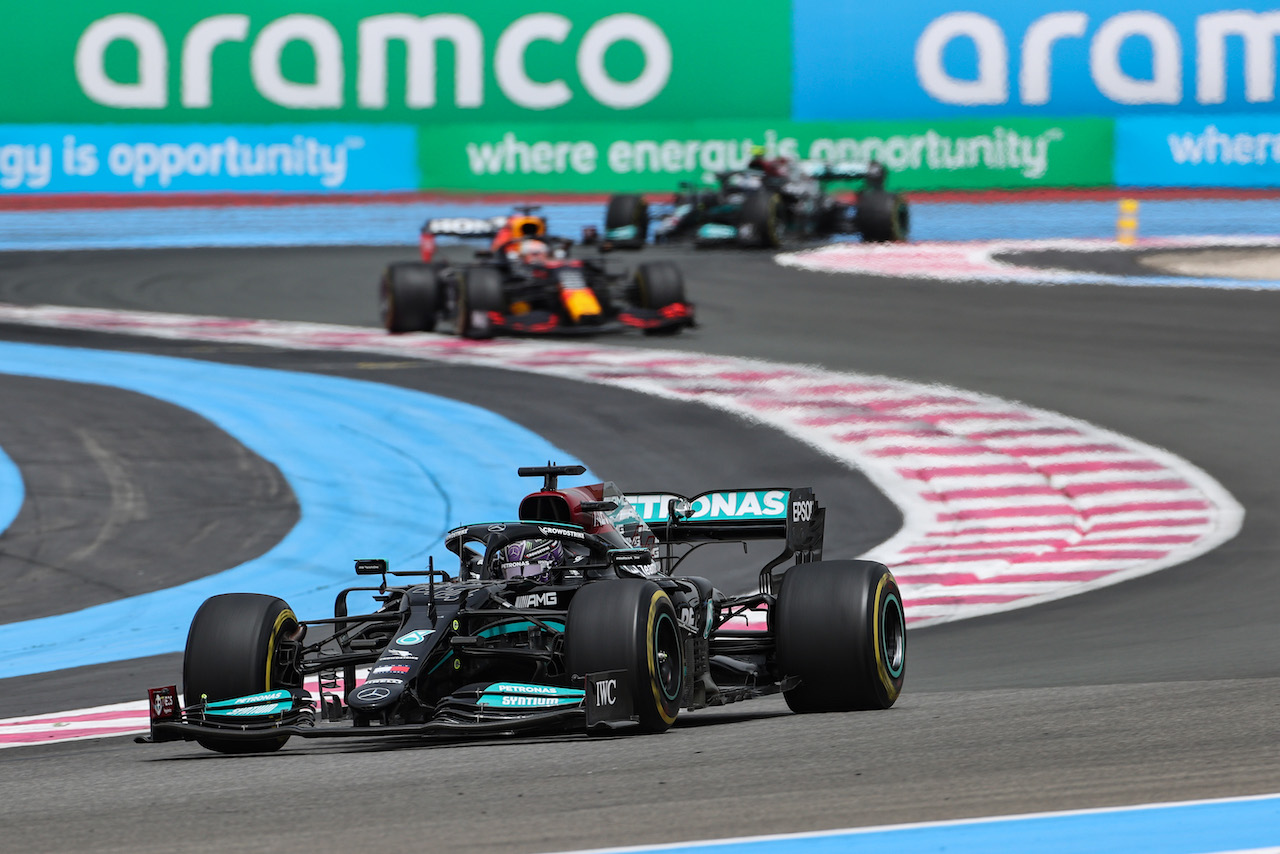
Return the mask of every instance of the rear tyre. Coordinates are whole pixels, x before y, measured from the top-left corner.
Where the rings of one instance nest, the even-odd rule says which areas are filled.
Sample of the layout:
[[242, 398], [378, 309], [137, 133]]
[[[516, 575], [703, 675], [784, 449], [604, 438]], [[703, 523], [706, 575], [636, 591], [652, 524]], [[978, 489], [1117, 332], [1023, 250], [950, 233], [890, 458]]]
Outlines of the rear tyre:
[[639, 579], [621, 579], [588, 584], [581, 588], [570, 603], [565, 638], [567, 667], [570, 673], [579, 676], [602, 671], [625, 670], [641, 732], [663, 732], [673, 724], [679, 711], [685, 676], [681, 642], [674, 607], [668, 595], [652, 582]]
[[[630, 194], [612, 195], [607, 206], [605, 222], [606, 237], [615, 247], [637, 249], [642, 248], [646, 241], [650, 222], [647, 204], [640, 195]], [[621, 239], [607, 238], [610, 231], [629, 226], [634, 227], [634, 237]]]
[[884, 565], [870, 561], [848, 560], [795, 565], [786, 571], [773, 616], [776, 635], [778, 668], [784, 677], [799, 677], [799, 685], [783, 693], [789, 707], [796, 712], [823, 712], [890, 708], [899, 696], [904, 680], [906, 651], [906, 625], [901, 596], [893, 576]]
[[907, 240], [909, 235], [909, 211], [907, 203], [899, 194], [868, 188], [860, 192], [857, 197], [854, 223], [864, 242], [899, 242]]
[[762, 190], [753, 193], [745, 199], [740, 213], [738, 229], [738, 241], [742, 246], [772, 248], [778, 247], [780, 243], [778, 216], [779, 198], [777, 194]]
[[384, 271], [380, 284], [379, 302], [381, 319], [384, 326], [390, 333], [401, 333], [417, 331], [431, 331], [435, 328], [440, 299], [440, 286], [436, 271], [431, 265], [415, 262], [403, 262], [389, 265]]
[[476, 340], [493, 338], [494, 330], [491, 313], [504, 314], [506, 309], [502, 275], [500, 271], [487, 267], [473, 267], [464, 271], [460, 277], [457, 302], [456, 331], [459, 336]]
[[[198, 609], [190, 627], [185, 650], [183, 672], [185, 704], [190, 705], [198, 702], [224, 700], [298, 684], [298, 673], [282, 668], [275, 656], [280, 640], [297, 632], [299, 622], [288, 604], [279, 598], [260, 594], [236, 593], [211, 597]], [[228, 754], [264, 753], [277, 750], [288, 741], [288, 735], [273, 735], [260, 740], [221, 739], [209, 736], [197, 738], [198, 743], [207, 749]]]

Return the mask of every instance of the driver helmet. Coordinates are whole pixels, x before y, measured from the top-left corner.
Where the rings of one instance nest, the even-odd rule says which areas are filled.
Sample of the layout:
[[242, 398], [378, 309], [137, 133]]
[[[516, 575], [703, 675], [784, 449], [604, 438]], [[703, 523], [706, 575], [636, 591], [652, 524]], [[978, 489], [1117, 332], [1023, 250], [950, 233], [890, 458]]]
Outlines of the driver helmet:
[[495, 572], [497, 577], [508, 580], [516, 578], [528, 578], [540, 583], [548, 583], [551, 579], [551, 569], [563, 565], [565, 561], [565, 551], [558, 541], [546, 539], [534, 539], [514, 542], [500, 549]]
[[520, 243], [519, 250], [520, 260], [527, 264], [534, 264], [545, 263], [548, 258], [548, 249], [547, 244], [540, 240], [532, 239], [525, 239]]

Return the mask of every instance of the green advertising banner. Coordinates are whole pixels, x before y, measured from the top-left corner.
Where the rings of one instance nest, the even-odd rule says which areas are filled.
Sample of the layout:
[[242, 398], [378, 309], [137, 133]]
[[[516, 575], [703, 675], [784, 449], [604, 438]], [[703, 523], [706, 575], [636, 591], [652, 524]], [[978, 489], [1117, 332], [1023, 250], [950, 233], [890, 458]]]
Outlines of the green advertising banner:
[[1042, 187], [1094, 187], [1112, 184], [1113, 122], [1109, 119], [1076, 119], [1009, 118], [1005, 119], [828, 123], [756, 120], [610, 124], [590, 123], [427, 126], [419, 128], [420, 172], [425, 190], [607, 192], [673, 190], [680, 181], [702, 181], [712, 173], [745, 166], [754, 146], [764, 146], [771, 156], [832, 161], [877, 159], [891, 171], [890, 188], [900, 190]]
[[739, 2], [654, 0], [644, 2], [548, 0], [531, 4], [320, 0], [190, 0], [65, 0], [54, 9], [36, 4], [8, 4], [0, 34], [0, 123], [296, 123], [301, 121], [440, 125], [458, 122], [676, 120], [682, 117], [789, 116], [791, 93], [791, 26], [789, 2], [754, 4], [747, 14]]

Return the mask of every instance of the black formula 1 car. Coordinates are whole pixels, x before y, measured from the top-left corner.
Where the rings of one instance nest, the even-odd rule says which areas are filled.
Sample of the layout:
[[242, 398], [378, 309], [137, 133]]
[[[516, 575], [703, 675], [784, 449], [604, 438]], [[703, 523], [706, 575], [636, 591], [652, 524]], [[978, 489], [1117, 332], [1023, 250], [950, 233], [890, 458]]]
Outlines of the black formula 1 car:
[[[186, 645], [181, 699], [176, 684], [150, 690], [151, 730], [140, 742], [194, 740], [208, 749], [229, 754], [276, 751], [292, 736], [420, 736], [467, 733], [665, 731], [682, 711], [780, 693], [794, 712], [886, 709], [896, 701], [903, 684], [907, 636], [901, 597], [891, 572], [882, 564], [860, 560], [822, 560], [825, 512], [809, 489], [773, 488], [707, 492], [689, 499], [668, 493], [623, 494], [610, 482], [560, 488], [558, 477], [583, 474], [583, 467], [549, 465], [519, 469], [519, 475], [543, 478], [542, 488], [521, 500], [518, 520], [463, 525], [447, 533], [445, 546], [458, 560], [452, 571], [390, 572], [384, 560], [357, 560], [356, 573], [379, 577], [376, 585], [347, 588], [337, 595], [333, 617], [303, 620], [280, 598], [247, 592], [208, 598], [194, 616]], [[705, 579], [675, 572], [688, 552], [709, 542], [776, 539], [782, 548], [760, 570], [758, 591], [727, 597]], [[356, 596], [371, 597], [370, 607], [358, 614], [349, 607]]]
[[[590, 334], [637, 329], [649, 334], [674, 334], [696, 324], [694, 306], [686, 300], [682, 272], [671, 262], [640, 263], [633, 272], [612, 268], [603, 257], [572, 258], [572, 239], [546, 235], [546, 220], [532, 207], [520, 207], [515, 215], [490, 219], [454, 218], [428, 220], [421, 231], [422, 262], [393, 263], [384, 270], [379, 287], [380, 313], [384, 328], [393, 333], [446, 329], [466, 338], [483, 339], [497, 335]], [[489, 249], [477, 251], [472, 263], [454, 264], [437, 259], [436, 236], [491, 239]]]
[[[698, 246], [733, 245], [748, 247], [778, 247], [787, 238], [807, 240], [841, 234], [859, 234], [865, 242], [905, 241], [909, 232], [909, 205], [901, 195], [885, 190], [886, 170], [877, 161], [839, 163], [766, 161], [749, 168], [718, 173], [715, 185], [682, 184], [669, 206], [651, 206], [641, 195], [614, 194], [607, 205], [603, 240], [619, 248], [639, 248], [645, 245], [651, 222], [657, 221], [652, 235], [655, 242], [691, 240]], [[861, 186], [850, 204], [830, 192], [831, 184], [860, 182]]]

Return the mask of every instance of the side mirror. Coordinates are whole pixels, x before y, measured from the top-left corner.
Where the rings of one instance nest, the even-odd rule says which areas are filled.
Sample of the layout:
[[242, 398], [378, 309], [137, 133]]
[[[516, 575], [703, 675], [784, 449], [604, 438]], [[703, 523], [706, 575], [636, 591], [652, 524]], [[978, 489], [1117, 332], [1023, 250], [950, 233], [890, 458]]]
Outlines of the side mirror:
[[621, 566], [627, 566], [648, 565], [652, 560], [652, 553], [646, 548], [629, 548], [627, 549], [613, 549], [608, 552], [608, 560], [612, 565]]
[[387, 573], [388, 569], [388, 562], [384, 559], [357, 559], [355, 562], [355, 570], [358, 575], [383, 575]]
[[609, 551], [607, 555], [607, 564], [619, 575], [627, 575], [643, 577], [644, 573], [638, 568], [652, 565], [653, 557], [650, 551], [645, 548], [634, 548], [632, 549], [614, 549]]
[[608, 500], [602, 500], [600, 501], [589, 501], [581, 502], [579, 506], [580, 510], [587, 512], [601, 511], [606, 512], [611, 512], [617, 509], [619, 505], [616, 501]]

